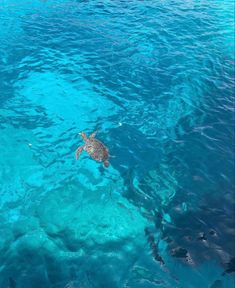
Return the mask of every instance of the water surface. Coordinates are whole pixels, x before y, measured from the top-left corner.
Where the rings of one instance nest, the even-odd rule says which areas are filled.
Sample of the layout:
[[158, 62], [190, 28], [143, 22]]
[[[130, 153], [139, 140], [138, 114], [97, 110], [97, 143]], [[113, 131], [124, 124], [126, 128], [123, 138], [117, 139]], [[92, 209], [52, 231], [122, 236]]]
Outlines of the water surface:
[[[121, 287], [145, 288], [158, 287], [195, 288], [201, 287], [220, 288], [233, 288], [234, 281], [234, 169], [234, 1], [184, 1], [178, 0], [150, 1], [42, 1], [8, 0], [0, 2], [0, 182], [1, 186], [0, 209], [0, 287], [34, 288]], [[98, 129], [97, 138], [108, 146], [112, 156], [108, 170], [84, 154], [75, 162], [74, 151], [83, 143], [77, 132], [85, 131], [88, 135]]]

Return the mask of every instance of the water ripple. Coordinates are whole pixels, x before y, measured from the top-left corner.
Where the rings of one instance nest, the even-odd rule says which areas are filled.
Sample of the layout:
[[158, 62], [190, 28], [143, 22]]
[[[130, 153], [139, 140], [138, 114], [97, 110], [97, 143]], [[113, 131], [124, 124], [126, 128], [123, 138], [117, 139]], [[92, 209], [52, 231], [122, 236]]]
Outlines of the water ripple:
[[[44, 1], [11, 0], [0, 3], [0, 121], [1, 139], [0, 143], [1, 225], [0, 253], [3, 257], [0, 266], [0, 286], [65, 288], [64, 287], [188, 287], [190, 278], [191, 287], [232, 287], [232, 274], [234, 270], [234, 224], [231, 216], [235, 205], [233, 197], [234, 181], [234, 30], [234, 1], [185, 1], [181, 0], [151, 1]], [[84, 154], [78, 163], [74, 158], [74, 151], [82, 142], [77, 133], [83, 130], [89, 133], [98, 130], [97, 137], [109, 147], [111, 155], [111, 167], [107, 170]]]

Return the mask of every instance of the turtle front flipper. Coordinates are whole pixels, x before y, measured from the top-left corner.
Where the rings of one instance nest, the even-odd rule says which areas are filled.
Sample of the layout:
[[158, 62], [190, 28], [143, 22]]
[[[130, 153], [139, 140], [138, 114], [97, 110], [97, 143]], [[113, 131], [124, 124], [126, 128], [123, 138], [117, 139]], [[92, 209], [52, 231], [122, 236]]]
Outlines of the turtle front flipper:
[[76, 151], [76, 160], [78, 160], [80, 156], [80, 155], [82, 152], [84, 148], [84, 144], [83, 146], [78, 147]]
[[83, 139], [85, 141], [85, 143], [88, 139], [87, 135], [83, 132], [80, 132], [79, 134]]
[[92, 139], [94, 139], [98, 131], [97, 130], [95, 131], [91, 134], [89, 138]]

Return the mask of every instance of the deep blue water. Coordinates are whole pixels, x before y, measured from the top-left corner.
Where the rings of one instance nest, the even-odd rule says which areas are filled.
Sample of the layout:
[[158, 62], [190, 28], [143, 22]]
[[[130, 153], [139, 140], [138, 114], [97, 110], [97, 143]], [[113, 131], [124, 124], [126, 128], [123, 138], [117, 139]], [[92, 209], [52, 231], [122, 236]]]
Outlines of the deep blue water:
[[[0, 234], [0, 288], [122, 288], [150, 288], [154, 287], [193, 288], [234, 288], [235, 254], [234, 181], [234, 2], [214, 0], [116, 1], [49, 1], [0, 0]], [[88, 135], [98, 129], [97, 138], [109, 148], [111, 156], [109, 169], [92, 160], [84, 151], [79, 161], [75, 161], [75, 149], [83, 143], [78, 132], [85, 131]]]

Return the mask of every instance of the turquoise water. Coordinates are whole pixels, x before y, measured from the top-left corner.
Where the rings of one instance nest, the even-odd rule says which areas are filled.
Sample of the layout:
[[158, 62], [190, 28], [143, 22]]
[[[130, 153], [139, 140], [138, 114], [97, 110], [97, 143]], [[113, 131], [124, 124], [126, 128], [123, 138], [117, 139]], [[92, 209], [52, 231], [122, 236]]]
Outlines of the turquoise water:
[[[1, 0], [0, 5], [0, 165], [0, 287], [19, 288], [106, 288], [150, 288], [154, 287], [193, 288], [234, 288], [235, 253], [234, 204], [234, 94], [234, 1], [205, 0], [199, 1], [172, 0], [160, 1], [45, 1]], [[75, 161], [75, 149], [83, 143], [78, 132], [85, 131], [88, 135], [98, 129], [97, 137], [109, 148], [111, 156], [109, 169], [92, 160], [84, 151], [79, 161]]]

